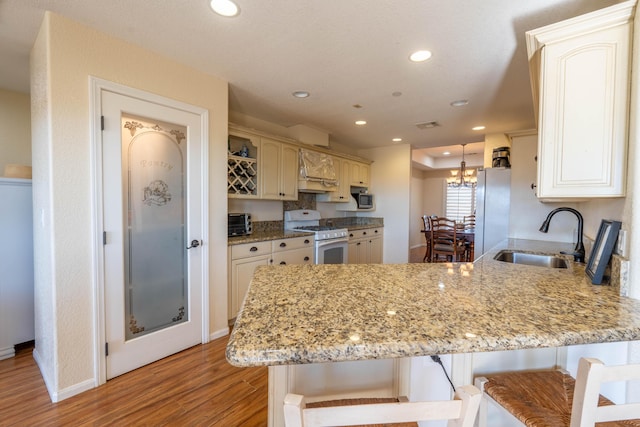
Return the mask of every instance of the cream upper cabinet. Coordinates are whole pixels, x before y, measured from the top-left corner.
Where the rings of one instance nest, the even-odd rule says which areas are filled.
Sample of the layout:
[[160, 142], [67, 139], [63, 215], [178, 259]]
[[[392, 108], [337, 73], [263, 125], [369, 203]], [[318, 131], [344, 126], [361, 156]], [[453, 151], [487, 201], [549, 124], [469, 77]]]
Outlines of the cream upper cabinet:
[[350, 173], [349, 180], [351, 186], [368, 187], [370, 179], [370, 165], [363, 163], [352, 161], [350, 161]]
[[298, 196], [297, 187], [298, 167], [298, 149], [296, 146], [283, 143], [263, 137], [261, 138], [259, 163], [261, 196], [262, 199], [285, 200], [297, 200]]
[[346, 202], [350, 201], [350, 180], [349, 180], [351, 169], [351, 162], [343, 158], [332, 156], [332, 160], [337, 177], [338, 183], [337, 191], [316, 194], [316, 200], [322, 202]]
[[612, 197], [623, 197], [625, 193], [627, 168], [628, 111], [630, 83], [631, 25], [635, 1], [628, 1], [602, 10], [527, 32], [527, 46], [529, 54], [532, 85], [538, 123], [538, 170], [537, 195], [539, 199], [552, 201]]

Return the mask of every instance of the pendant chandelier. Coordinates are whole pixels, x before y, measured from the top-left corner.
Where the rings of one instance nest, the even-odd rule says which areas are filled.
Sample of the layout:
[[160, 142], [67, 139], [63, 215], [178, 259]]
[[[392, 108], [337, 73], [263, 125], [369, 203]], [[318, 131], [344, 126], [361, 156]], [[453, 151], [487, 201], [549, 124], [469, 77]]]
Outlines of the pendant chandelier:
[[462, 155], [462, 160], [460, 165], [460, 169], [451, 170], [451, 177], [447, 179], [447, 183], [448, 187], [458, 188], [461, 187], [475, 187], [477, 183], [477, 178], [474, 174], [476, 169], [466, 169], [466, 163], [464, 159], [464, 154], [465, 144], [461, 144], [463, 148]]

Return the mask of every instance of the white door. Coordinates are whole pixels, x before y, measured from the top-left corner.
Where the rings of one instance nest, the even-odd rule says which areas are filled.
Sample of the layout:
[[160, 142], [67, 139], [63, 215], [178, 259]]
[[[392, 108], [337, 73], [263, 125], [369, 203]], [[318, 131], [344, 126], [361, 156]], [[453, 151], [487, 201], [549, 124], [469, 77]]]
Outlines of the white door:
[[102, 143], [104, 241], [105, 333], [107, 344], [106, 375], [109, 379], [202, 342], [202, 282], [203, 260], [201, 247], [203, 235], [202, 210], [203, 197], [202, 168], [203, 151], [201, 118], [198, 114], [102, 90], [101, 105], [104, 124]]

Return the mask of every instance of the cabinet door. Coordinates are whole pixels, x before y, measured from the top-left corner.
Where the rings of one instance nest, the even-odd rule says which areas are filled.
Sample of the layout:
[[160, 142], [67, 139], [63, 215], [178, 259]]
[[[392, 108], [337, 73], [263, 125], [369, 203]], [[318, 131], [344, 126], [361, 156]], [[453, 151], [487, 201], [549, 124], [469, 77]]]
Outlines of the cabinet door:
[[369, 179], [370, 169], [369, 165], [363, 163], [350, 161], [351, 168], [350, 169], [351, 171], [350, 182], [352, 186], [368, 187], [369, 183]]
[[382, 236], [381, 236], [370, 239], [370, 246], [369, 250], [370, 258], [370, 263], [383, 263], [383, 240]]
[[261, 139], [261, 148], [259, 161], [261, 198], [266, 199], [275, 199], [279, 200], [281, 197], [280, 183], [281, 143], [264, 138]]
[[360, 240], [354, 240], [350, 239], [348, 243], [348, 264], [358, 264], [359, 262], [359, 246]]
[[298, 148], [294, 146], [286, 144], [282, 144], [281, 149], [281, 161], [280, 184], [281, 200], [298, 200]]
[[229, 319], [235, 318], [239, 311], [250, 284], [255, 268], [260, 265], [269, 265], [271, 258], [269, 254], [257, 257], [252, 257], [231, 261], [230, 282], [230, 294], [228, 312]]
[[551, 200], [567, 198], [620, 197], [625, 195], [627, 140], [630, 40], [629, 24], [596, 31], [546, 45], [542, 48], [540, 61], [541, 67], [539, 124], [538, 183], [538, 198]]

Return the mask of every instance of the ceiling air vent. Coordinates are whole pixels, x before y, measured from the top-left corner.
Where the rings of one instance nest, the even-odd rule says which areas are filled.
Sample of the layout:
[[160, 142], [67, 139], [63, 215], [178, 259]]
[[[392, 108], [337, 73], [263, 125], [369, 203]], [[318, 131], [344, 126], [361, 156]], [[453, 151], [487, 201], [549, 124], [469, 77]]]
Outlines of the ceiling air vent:
[[440, 126], [438, 122], [436, 121], [429, 121], [431, 122], [426, 122], [418, 123], [417, 122], [416, 127], [423, 130], [425, 129], [428, 129]]

